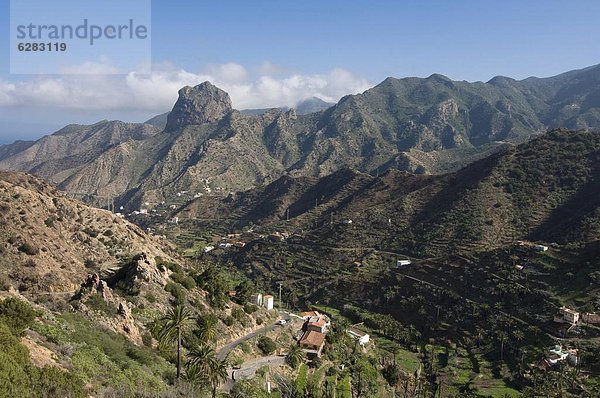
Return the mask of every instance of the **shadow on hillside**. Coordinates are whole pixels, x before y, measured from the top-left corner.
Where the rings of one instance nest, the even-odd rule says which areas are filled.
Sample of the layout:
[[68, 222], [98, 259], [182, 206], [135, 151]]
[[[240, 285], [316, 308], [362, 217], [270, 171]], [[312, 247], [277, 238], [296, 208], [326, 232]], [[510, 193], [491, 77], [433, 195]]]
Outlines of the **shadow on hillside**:
[[550, 213], [549, 217], [528, 234], [527, 239], [533, 241], [557, 242], [562, 243], [572, 240], [586, 241], [592, 239], [598, 239], [598, 236], [589, 236], [592, 231], [589, 230], [596, 224], [592, 221], [589, 226], [586, 226], [586, 216], [592, 216], [594, 212], [598, 212], [600, 207], [600, 171], [597, 165], [592, 170], [592, 178], [586, 183], [568, 200]]

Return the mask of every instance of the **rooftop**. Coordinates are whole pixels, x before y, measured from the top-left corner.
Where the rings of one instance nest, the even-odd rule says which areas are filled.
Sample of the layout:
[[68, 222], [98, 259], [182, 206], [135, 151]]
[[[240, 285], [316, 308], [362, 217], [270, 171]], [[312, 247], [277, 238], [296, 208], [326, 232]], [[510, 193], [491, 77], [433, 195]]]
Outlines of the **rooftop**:
[[324, 343], [325, 335], [325, 334], [316, 331], [310, 330], [306, 332], [305, 332], [299, 342], [300, 345], [320, 346]]
[[301, 315], [303, 317], [312, 317], [319, 316], [319, 313], [316, 311], [307, 311], [305, 312], [301, 312], [300, 316]]
[[362, 337], [368, 335], [367, 333], [363, 331], [353, 327], [349, 327], [345, 330], [348, 332], [352, 334], [354, 334], [360, 337]]

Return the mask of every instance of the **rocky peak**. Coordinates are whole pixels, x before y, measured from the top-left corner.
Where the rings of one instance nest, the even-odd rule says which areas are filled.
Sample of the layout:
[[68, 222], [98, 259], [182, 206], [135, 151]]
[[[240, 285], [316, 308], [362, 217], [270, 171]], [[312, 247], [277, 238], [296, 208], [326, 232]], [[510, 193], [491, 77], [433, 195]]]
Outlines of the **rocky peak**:
[[167, 119], [166, 130], [172, 130], [190, 125], [200, 125], [214, 122], [220, 119], [232, 110], [232, 104], [229, 95], [224, 91], [207, 81], [194, 87], [187, 86], [179, 90], [179, 97]]

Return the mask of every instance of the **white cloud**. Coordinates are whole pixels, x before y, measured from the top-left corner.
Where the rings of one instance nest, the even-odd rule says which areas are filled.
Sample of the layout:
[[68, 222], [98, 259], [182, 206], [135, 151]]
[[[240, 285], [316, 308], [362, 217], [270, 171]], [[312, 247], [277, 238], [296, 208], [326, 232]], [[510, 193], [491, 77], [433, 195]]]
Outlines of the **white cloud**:
[[[234, 105], [237, 109], [291, 106], [304, 99], [316, 96], [328, 101], [336, 101], [344, 95], [362, 92], [371, 86], [370, 82], [343, 69], [335, 69], [325, 74], [312, 75], [292, 74], [280, 76], [273, 65], [261, 69], [263, 73], [252, 79], [244, 67], [235, 63], [208, 66], [203, 72], [195, 73], [173, 67], [167, 63], [154, 66], [153, 74], [103, 75], [65, 75], [57, 77], [39, 77], [28, 80], [9, 82], [0, 80], [0, 107], [14, 107], [34, 109], [38, 107], [53, 108], [66, 111], [70, 110], [103, 111], [128, 110], [138, 112], [159, 113], [170, 109], [176, 100], [178, 90], [185, 85], [195, 85], [207, 80], [228, 92], [232, 99]], [[77, 68], [102, 71], [111, 66], [103, 63], [96, 65], [83, 65]]]

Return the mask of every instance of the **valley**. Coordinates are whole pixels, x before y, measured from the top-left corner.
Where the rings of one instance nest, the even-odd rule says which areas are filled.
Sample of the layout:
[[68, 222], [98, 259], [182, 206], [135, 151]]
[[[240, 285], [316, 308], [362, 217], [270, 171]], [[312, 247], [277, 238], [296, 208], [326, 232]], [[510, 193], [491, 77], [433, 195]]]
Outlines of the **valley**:
[[0, 356], [19, 358], [13, 367], [0, 368], [0, 392], [17, 397], [54, 388], [49, 396], [148, 397], [204, 396], [317, 398], [400, 397], [597, 397], [600, 393], [600, 138], [595, 90], [600, 68], [596, 66], [549, 78], [517, 80], [497, 76], [486, 83], [454, 81], [438, 74], [425, 78], [388, 79], [361, 94], [345, 96], [335, 105], [314, 98], [295, 107], [235, 111], [228, 93], [208, 82], [182, 88], [172, 111], [139, 124], [106, 120], [90, 126], [72, 125], [39, 140], [0, 147], [0, 230], [0, 331], [4, 343]]

